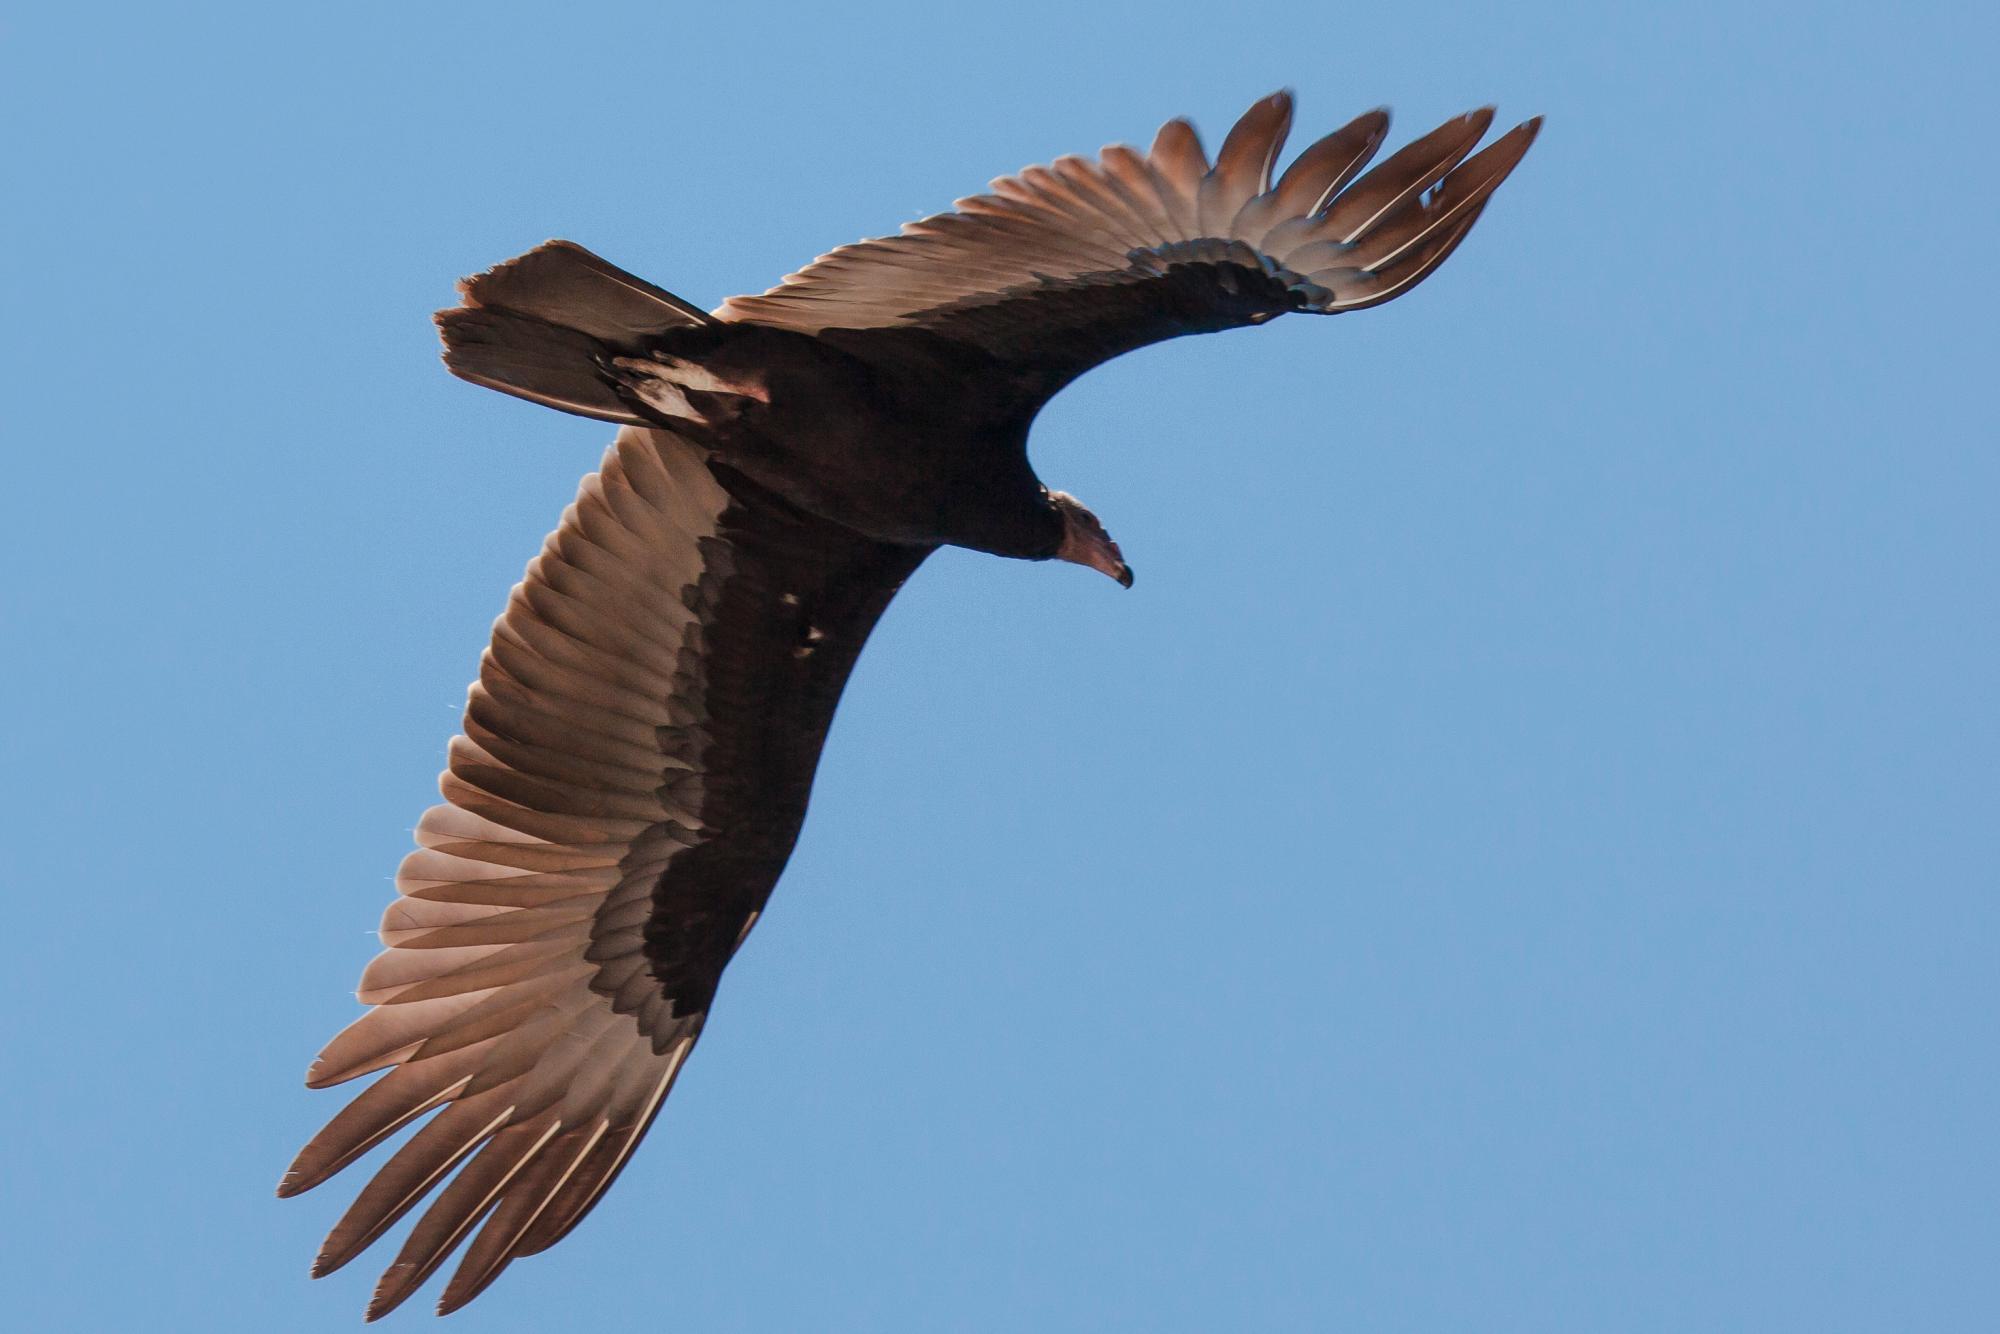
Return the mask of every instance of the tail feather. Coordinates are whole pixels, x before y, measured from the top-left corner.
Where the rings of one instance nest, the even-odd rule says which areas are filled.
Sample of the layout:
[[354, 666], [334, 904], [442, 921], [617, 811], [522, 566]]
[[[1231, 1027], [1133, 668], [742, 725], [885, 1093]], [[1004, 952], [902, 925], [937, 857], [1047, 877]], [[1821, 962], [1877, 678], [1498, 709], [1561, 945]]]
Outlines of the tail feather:
[[686, 301], [623, 270], [571, 241], [554, 240], [460, 283], [460, 290], [468, 306], [504, 309], [578, 331], [624, 350], [668, 329], [714, 323], [712, 317]]
[[507, 311], [487, 308], [458, 308], [439, 312], [436, 319], [445, 346], [443, 356], [447, 369], [464, 380], [571, 413], [629, 425], [646, 424], [601, 375], [598, 368], [609, 356], [606, 346], [587, 334]]
[[605, 369], [613, 357], [639, 352], [647, 342], [673, 330], [710, 325], [716, 321], [693, 305], [620, 269], [579, 246], [559, 239], [459, 283], [465, 305], [437, 313], [447, 368], [465, 380], [565, 411], [626, 425], [647, 424], [606, 378]]

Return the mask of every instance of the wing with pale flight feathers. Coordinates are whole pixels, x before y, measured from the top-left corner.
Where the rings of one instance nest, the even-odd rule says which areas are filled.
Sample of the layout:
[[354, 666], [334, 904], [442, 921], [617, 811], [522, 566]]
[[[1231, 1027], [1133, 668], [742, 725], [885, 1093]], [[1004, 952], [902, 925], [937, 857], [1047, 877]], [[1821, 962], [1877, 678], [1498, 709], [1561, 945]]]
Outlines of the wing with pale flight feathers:
[[517, 1257], [550, 1247], [596, 1203], [646, 1130], [701, 1031], [721, 972], [754, 923], [792, 848], [836, 701], [875, 619], [929, 550], [881, 544], [797, 511], [668, 432], [627, 427], [514, 591], [495, 629], [440, 785], [445, 801], [424, 814], [380, 930], [386, 949], [364, 972], [358, 997], [374, 1007], [328, 1044], [307, 1076], [318, 1087], [387, 1069], [300, 1153], [279, 1190], [289, 1196], [318, 1184], [412, 1121], [438, 1113], [379, 1169], [324, 1244], [314, 1274], [341, 1267], [436, 1189], [437, 1194], [377, 1287], [370, 1319], [392, 1310], [471, 1236], [439, 1309], [463, 1306]]
[[1121, 352], [1165, 338], [1262, 322], [1286, 311], [1328, 314], [1374, 306], [1408, 291], [1438, 267], [1472, 228], [1489, 197], [1531, 145], [1541, 121], [1529, 120], [1474, 154], [1494, 115], [1489, 108], [1453, 119], [1361, 174], [1387, 135], [1388, 112], [1373, 110], [1312, 144], [1273, 181], [1273, 169], [1292, 120], [1292, 98], [1283, 91], [1256, 103], [1228, 134], [1212, 166], [1186, 120], [1168, 121], [1146, 155], [1115, 145], [1093, 160], [1072, 156], [992, 182], [991, 193], [960, 200], [954, 211], [904, 225], [901, 234], [839, 247], [761, 295], [730, 298], [716, 315], [815, 333], [835, 328], [925, 328], [980, 344], [1002, 358], [1042, 370], [1054, 387]]

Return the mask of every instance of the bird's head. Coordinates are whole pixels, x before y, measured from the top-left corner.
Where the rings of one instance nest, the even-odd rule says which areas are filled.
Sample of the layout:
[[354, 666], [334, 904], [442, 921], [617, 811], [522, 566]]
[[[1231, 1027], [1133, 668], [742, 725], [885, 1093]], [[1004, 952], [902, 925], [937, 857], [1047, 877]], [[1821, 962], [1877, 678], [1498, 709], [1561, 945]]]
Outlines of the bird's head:
[[1065, 493], [1052, 491], [1049, 495], [1049, 502], [1063, 520], [1063, 536], [1055, 558], [1096, 569], [1115, 580], [1123, 587], [1130, 588], [1134, 581], [1133, 572], [1097, 517], [1073, 497]]

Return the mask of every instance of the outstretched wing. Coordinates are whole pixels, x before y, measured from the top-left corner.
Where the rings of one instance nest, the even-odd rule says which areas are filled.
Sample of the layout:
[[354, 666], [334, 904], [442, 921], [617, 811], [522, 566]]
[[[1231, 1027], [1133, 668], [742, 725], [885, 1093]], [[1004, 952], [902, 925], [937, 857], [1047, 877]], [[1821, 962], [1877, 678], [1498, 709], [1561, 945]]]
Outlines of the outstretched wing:
[[700, 1033], [722, 970], [760, 913], [798, 834], [823, 740], [848, 673], [877, 617], [929, 549], [885, 545], [798, 512], [667, 432], [626, 428], [514, 591], [485, 656], [441, 784], [445, 801], [424, 814], [380, 932], [388, 949], [366, 968], [358, 994], [375, 1007], [329, 1043], [307, 1076], [315, 1088], [388, 1068], [302, 1151], [279, 1190], [289, 1196], [319, 1183], [412, 1120], [438, 1113], [380, 1168], [325, 1243], [315, 1275], [343, 1266], [449, 1177], [383, 1278], [368, 1312], [372, 1320], [398, 1305], [485, 1220], [440, 1302], [446, 1312], [473, 1298], [514, 1258], [550, 1247], [596, 1203], [645, 1131]]
[[992, 182], [992, 193], [959, 200], [955, 211], [904, 225], [901, 235], [843, 245], [761, 295], [730, 298], [716, 315], [815, 333], [826, 329], [917, 327], [978, 343], [1000, 357], [1041, 368], [1060, 383], [1111, 356], [1167, 337], [1257, 323], [1286, 312], [1335, 313], [1378, 304], [1409, 290], [1438, 266], [1472, 227], [1489, 196], [1525, 153], [1541, 123], [1531, 119], [1468, 158], [1493, 119], [1490, 108], [1455, 118], [1360, 176], [1387, 134], [1388, 112], [1371, 111], [1307, 148], [1273, 185], [1272, 169], [1292, 119], [1292, 98], [1282, 91], [1255, 104], [1230, 132], [1211, 168], [1189, 123], [1168, 121], [1145, 156], [1119, 145], [1105, 148], [1095, 162], [1072, 156]]

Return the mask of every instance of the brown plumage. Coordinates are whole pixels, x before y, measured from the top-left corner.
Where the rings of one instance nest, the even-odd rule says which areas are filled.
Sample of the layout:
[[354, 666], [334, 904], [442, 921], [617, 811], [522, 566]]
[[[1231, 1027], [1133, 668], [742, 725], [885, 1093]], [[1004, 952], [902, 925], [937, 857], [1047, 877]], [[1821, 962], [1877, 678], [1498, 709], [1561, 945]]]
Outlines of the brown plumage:
[[1087, 508], [1041, 484], [1026, 460], [1027, 429], [1043, 402], [1087, 368], [1164, 337], [1263, 322], [1285, 312], [1336, 313], [1390, 300], [1426, 277], [1458, 245], [1537, 132], [1532, 120], [1474, 154], [1492, 113], [1458, 117], [1361, 175], [1386, 134], [1387, 113], [1375, 110], [1316, 142], [1271, 182], [1293, 104], [1282, 92], [1253, 105], [1209, 164], [1190, 126], [1169, 121], [1147, 155], [1119, 147], [1030, 169], [897, 235], [838, 248], [762, 295], [730, 298], [712, 315], [565, 242], [551, 243], [463, 284], [464, 306], [439, 313], [448, 367], [466, 380], [623, 427], [497, 620], [434, 806], [421, 820], [359, 994], [372, 1008], [330, 1043], [308, 1073], [315, 1088], [387, 1069], [300, 1152], [279, 1193], [308, 1190], [415, 1120], [431, 1118], [379, 1169], [325, 1243], [313, 1272], [337, 1269], [434, 1194], [378, 1288], [368, 1317], [386, 1314], [471, 1239], [439, 1307], [447, 1313], [475, 1297], [514, 1259], [552, 1246], [589, 1210], [630, 1157], [699, 1037], [723, 970], [761, 913], [799, 832], [821, 747], [844, 683], [876, 619], [929, 552], [946, 543], [1024, 559], [1065, 559], [1132, 582], [1122, 554]]

